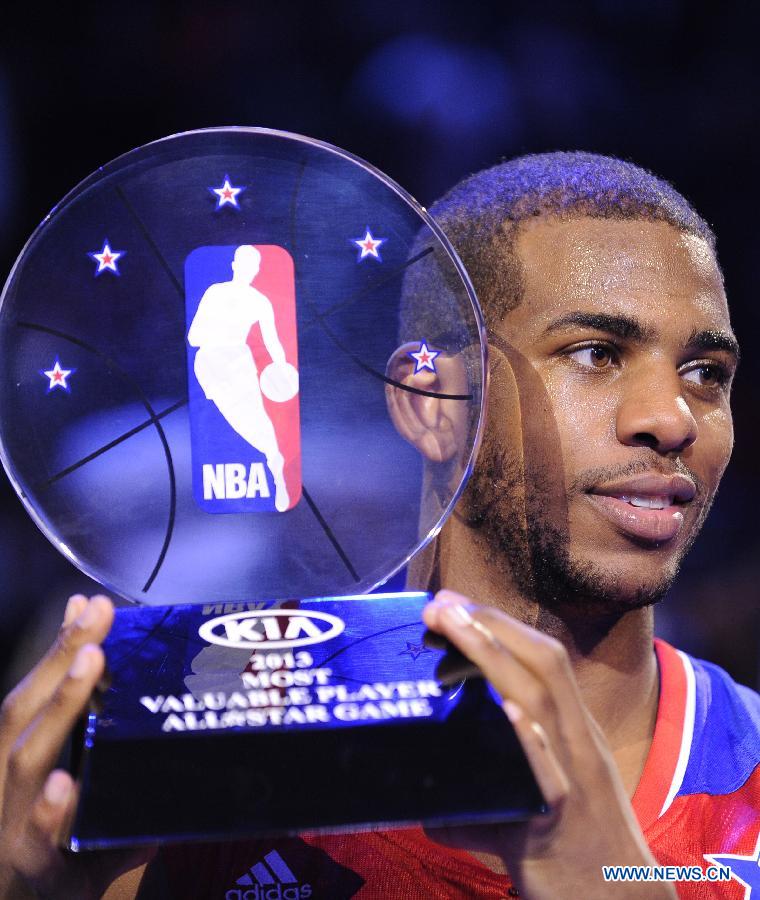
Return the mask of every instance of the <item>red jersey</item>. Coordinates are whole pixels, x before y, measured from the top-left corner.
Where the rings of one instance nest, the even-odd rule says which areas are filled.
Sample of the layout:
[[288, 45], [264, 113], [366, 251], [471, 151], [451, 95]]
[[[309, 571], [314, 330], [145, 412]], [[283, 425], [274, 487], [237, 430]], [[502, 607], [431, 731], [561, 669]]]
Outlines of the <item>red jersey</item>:
[[[658, 639], [655, 643], [660, 676], [660, 694], [653, 741], [632, 803], [647, 842], [659, 864], [688, 867], [731, 866], [729, 881], [680, 881], [675, 887], [683, 899], [760, 900], [760, 695], [735, 683], [717, 666], [694, 659]], [[499, 900], [520, 895], [507, 876], [494, 873], [466, 852], [442, 847], [429, 840], [419, 828], [344, 835], [305, 835], [299, 838], [263, 839], [228, 843], [164, 848], [158, 858], [168, 883], [161, 893], [168, 898], [218, 898], [222, 900], [393, 900], [428, 900], [432, 898]], [[557, 885], [557, 897], [562, 897], [562, 885]]]

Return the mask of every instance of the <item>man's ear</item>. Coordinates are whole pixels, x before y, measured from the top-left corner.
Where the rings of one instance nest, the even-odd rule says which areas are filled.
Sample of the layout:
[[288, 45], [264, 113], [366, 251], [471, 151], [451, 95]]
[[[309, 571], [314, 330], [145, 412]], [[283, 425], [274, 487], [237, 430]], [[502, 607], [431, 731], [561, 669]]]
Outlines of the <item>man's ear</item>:
[[451, 399], [448, 395], [463, 395], [469, 393], [464, 362], [460, 355], [448, 356], [442, 353], [434, 360], [435, 370], [423, 369], [415, 373], [416, 363], [408, 354], [419, 347], [419, 343], [408, 343], [399, 347], [391, 357], [386, 368], [386, 375], [394, 384], [386, 384], [386, 399], [391, 418], [399, 434], [432, 462], [447, 462], [465, 445], [468, 419], [468, 402], [462, 399]]

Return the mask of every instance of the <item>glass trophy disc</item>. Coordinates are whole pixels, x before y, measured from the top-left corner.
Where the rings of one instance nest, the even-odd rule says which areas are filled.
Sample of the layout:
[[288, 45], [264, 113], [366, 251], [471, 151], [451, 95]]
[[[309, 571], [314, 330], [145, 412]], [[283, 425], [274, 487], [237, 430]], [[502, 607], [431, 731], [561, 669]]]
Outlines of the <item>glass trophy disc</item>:
[[0, 308], [0, 438], [3, 463], [24, 505], [51, 541], [84, 572], [124, 598], [151, 605], [255, 601], [270, 598], [364, 593], [383, 582], [434, 536], [460, 493], [478, 446], [484, 397], [484, 343], [482, 317], [465, 271], [438, 226], [413, 199], [374, 167], [334, 147], [300, 136], [254, 128], [223, 128], [176, 135], [134, 150], [91, 174], [48, 215], [24, 248], [4, 288]]

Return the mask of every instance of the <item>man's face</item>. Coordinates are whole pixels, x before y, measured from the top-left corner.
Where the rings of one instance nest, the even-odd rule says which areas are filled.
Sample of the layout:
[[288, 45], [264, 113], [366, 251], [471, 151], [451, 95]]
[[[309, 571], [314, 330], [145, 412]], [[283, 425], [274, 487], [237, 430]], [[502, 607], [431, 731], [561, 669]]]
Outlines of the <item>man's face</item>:
[[539, 600], [549, 605], [584, 600], [606, 611], [619, 611], [657, 600], [668, 587], [706, 515], [731, 452], [733, 435], [728, 393], [736, 363], [725, 295], [715, 259], [705, 242], [663, 223], [582, 218], [563, 222], [540, 217], [522, 230], [515, 246], [523, 268], [523, 303], [505, 316], [492, 342], [492, 366], [510, 365], [523, 422], [516, 423], [504, 378], [493, 377], [488, 428], [472, 491], [491, 544], [508, 557], [519, 582], [531, 581]]

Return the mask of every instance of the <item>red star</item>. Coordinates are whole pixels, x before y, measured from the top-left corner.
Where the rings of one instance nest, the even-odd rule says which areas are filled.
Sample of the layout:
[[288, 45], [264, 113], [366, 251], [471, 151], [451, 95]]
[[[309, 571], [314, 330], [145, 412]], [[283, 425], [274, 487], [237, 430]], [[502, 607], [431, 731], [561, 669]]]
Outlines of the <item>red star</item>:
[[387, 240], [383, 238], [374, 238], [369, 229], [367, 227], [364, 237], [351, 240], [359, 249], [358, 262], [369, 256], [380, 262], [381, 258], [379, 251], [379, 247]]
[[87, 254], [97, 265], [95, 272], [96, 277], [104, 272], [110, 272], [112, 275], [119, 276], [119, 271], [117, 263], [120, 258], [126, 254], [126, 251], [118, 251], [111, 248], [107, 239], [105, 239], [101, 252], [93, 251]]
[[236, 209], [240, 208], [238, 202], [238, 195], [246, 189], [243, 187], [235, 187], [230, 181], [228, 175], [225, 175], [223, 183], [220, 187], [216, 188], [210, 187], [209, 191], [216, 196], [217, 202], [216, 210], [228, 205]]
[[435, 349], [429, 348], [425, 340], [421, 340], [418, 351], [409, 351], [408, 354], [415, 362], [414, 374], [418, 373], [422, 370], [429, 370], [435, 374], [436, 370], [434, 361], [441, 352]]
[[62, 367], [57, 357], [52, 368], [48, 370], [40, 370], [40, 374], [49, 380], [48, 393], [53, 389], [58, 387], [69, 393], [70, 389], [66, 379], [77, 370], [73, 368], [67, 370]]

